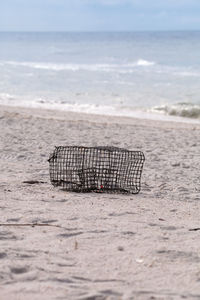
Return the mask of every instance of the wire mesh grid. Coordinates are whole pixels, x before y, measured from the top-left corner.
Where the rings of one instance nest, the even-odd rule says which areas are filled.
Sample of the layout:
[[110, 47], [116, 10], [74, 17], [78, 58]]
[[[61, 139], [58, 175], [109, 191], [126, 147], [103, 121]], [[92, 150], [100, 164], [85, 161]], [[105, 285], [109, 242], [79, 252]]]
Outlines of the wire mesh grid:
[[136, 194], [140, 191], [142, 170], [145, 158], [143, 153], [140, 151], [130, 151], [125, 149], [114, 147], [94, 147], [72, 146], [61, 146], [56, 147], [52, 155], [50, 155], [49, 162], [50, 177], [51, 183], [55, 186], [60, 186], [69, 191], [80, 192], [97, 192], [120, 193], [131, 193]]

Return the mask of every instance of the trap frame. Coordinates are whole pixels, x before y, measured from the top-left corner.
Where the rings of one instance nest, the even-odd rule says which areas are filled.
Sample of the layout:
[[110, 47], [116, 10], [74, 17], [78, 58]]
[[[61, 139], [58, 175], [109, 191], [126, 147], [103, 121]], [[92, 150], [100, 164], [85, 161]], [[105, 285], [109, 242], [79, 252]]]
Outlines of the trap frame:
[[139, 151], [130, 151], [125, 149], [114, 147], [95, 147], [73, 146], [61, 146], [56, 147], [52, 155], [51, 154], [49, 160], [50, 181], [55, 186], [60, 186], [69, 191], [80, 192], [96, 192], [119, 193], [130, 193], [135, 194], [139, 193], [141, 186], [141, 177], [143, 166], [145, 159], [143, 152]]

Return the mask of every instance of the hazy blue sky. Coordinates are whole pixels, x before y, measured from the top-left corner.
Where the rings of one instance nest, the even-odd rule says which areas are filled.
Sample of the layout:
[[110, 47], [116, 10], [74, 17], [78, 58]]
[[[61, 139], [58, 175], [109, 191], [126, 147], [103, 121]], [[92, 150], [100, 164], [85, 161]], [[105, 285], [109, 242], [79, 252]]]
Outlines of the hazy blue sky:
[[200, 30], [200, 0], [0, 0], [0, 31], [111, 31], [154, 30], [180, 30], [191, 29]]

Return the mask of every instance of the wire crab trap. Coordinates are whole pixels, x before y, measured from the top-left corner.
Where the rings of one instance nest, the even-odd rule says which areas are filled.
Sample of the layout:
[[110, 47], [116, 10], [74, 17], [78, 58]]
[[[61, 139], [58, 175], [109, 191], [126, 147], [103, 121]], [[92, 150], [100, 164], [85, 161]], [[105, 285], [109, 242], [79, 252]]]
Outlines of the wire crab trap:
[[52, 155], [51, 154], [49, 160], [50, 177], [51, 183], [55, 186], [60, 186], [69, 191], [80, 192], [97, 192], [120, 193], [129, 193], [136, 194], [140, 191], [142, 170], [145, 158], [143, 153], [140, 151], [130, 151], [125, 149], [113, 147], [94, 147], [72, 146], [61, 146], [56, 147]]

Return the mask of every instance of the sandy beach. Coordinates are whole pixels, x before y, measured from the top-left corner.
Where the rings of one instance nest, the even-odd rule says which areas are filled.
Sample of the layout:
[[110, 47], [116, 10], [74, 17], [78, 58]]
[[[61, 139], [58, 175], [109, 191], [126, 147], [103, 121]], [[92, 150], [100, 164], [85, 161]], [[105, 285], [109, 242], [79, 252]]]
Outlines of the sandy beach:
[[[73, 299], [87, 300], [150, 299], [162, 300], [181, 299], [200, 299], [200, 168], [200, 124], [191, 124], [82, 114], [58, 111], [0, 106], [0, 163], [1, 167], [0, 178], [0, 300]], [[54, 187], [50, 184], [48, 158], [55, 145], [112, 146], [144, 151], [146, 159], [142, 176], [141, 192], [137, 195], [127, 195], [84, 193], [70, 193]]]

